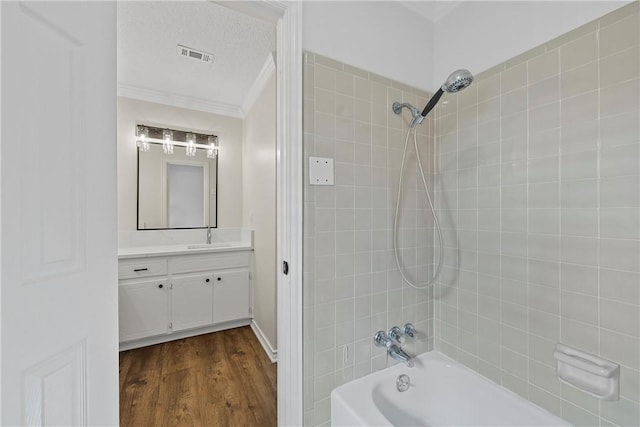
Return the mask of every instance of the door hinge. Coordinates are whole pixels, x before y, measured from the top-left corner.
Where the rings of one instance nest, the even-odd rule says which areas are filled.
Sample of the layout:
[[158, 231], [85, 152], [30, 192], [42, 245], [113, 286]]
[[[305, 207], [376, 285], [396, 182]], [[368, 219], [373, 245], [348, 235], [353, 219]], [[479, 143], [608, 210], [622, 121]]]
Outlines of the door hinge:
[[172, 322], [169, 322], [169, 329], [172, 329], [173, 327], [173, 326]]
[[252, 307], [249, 307], [249, 314], [252, 315], [253, 313]]
[[282, 270], [284, 275], [288, 275], [289, 267], [289, 265], [287, 261], [283, 261]]
[[169, 289], [173, 289], [173, 283], [170, 283], [169, 285]]
[[249, 272], [249, 280], [252, 280], [253, 278], [253, 276], [251, 272]]

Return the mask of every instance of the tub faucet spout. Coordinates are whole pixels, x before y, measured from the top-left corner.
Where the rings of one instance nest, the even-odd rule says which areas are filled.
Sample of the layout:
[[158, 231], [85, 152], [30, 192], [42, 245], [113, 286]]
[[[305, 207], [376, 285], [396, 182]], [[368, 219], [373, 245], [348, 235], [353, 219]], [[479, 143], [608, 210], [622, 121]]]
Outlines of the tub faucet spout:
[[387, 353], [393, 359], [403, 363], [410, 368], [414, 366], [413, 357], [406, 352], [402, 349], [400, 343], [391, 338], [383, 331], [378, 331], [374, 336], [374, 344], [379, 347], [386, 347]]
[[391, 344], [387, 349], [389, 356], [398, 361], [404, 363], [407, 367], [411, 368], [414, 366], [413, 357], [403, 350], [400, 346], [395, 344]]

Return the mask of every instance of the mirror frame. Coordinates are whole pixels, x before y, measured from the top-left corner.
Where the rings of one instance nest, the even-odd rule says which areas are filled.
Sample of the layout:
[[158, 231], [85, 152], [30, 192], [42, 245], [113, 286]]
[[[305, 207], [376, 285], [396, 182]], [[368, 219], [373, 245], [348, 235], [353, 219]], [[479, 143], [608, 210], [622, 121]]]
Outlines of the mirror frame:
[[[140, 202], [140, 147], [135, 150], [137, 155], [136, 160], [136, 231], [154, 231], [177, 230], [200, 229], [217, 228], [218, 220], [218, 185], [219, 151], [214, 159], [208, 159], [215, 162], [215, 171], [216, 175], [215, 184], [215, 224], [209, 224], [209, 226], [191, 227], [175, 227], [153, 228], [139, 228]], [[197, 150], [203, 150], [203, 148], [198, 147]], [[209, 188], [209, 197], [211, 192], [211, 188]], [[156, 143], [152, 143], [155, 145], [160, 145]], [[209, 210], [209, 216], [212, 214]]]

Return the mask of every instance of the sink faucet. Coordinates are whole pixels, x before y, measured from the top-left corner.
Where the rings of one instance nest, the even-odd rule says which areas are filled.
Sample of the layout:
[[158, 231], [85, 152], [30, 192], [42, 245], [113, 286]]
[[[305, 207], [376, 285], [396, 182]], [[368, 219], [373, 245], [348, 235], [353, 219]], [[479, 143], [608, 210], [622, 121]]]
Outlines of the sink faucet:
[[210, 225], [208, 225], [207, 228], [207, 237], [206, 242], [207, 244], [211, 244], [212, 237]]
[[378, 331], [374, 337], [374, 342], [376, 346], [381, 347], [386, 347], [388, 356], [398, 361], [403, 363], [410, 368], [414, 366], [413, 357], [402, 349], [401, 344], [395, 338], [388, 336], [386, 332], [382, 331]]

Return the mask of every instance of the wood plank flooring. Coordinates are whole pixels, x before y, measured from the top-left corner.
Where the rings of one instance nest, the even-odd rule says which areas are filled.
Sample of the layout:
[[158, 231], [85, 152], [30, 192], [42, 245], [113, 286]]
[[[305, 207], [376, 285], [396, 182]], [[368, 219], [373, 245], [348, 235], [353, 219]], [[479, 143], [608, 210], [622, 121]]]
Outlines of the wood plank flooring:
[[251, 330], [248, 326], [127, 351], [120, 353], [120, 426], [276, 426], [276, 365], [270, 361]]

